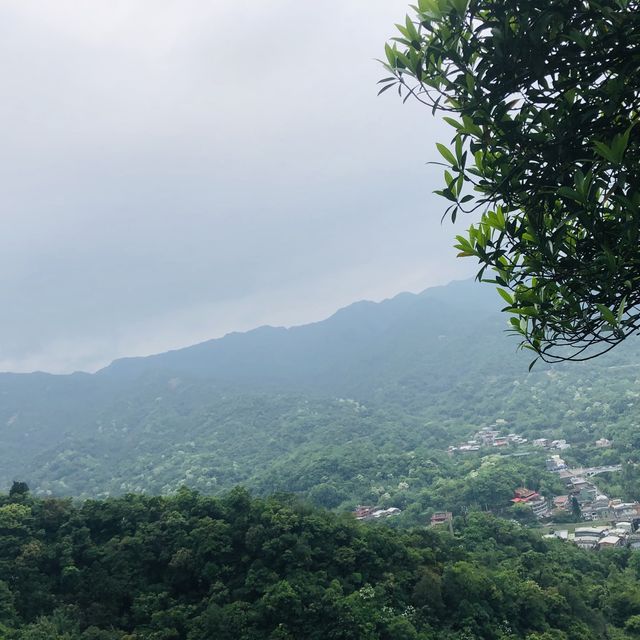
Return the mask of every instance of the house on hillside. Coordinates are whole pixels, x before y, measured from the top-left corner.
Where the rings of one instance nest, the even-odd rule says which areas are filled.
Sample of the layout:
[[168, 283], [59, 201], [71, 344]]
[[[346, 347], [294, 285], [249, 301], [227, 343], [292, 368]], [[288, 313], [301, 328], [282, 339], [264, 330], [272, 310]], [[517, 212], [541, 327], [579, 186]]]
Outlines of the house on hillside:
[[370, 506], [357, 506], [354, 512], [353, 512], [356, 519], [363, 520], [371, 517], [373, 513], [376, 509], [376, 507]]
[[548, 502], [544, 497], [540, 496], [535, 500], [531, 500], [528, 504], [530, 505], [533, 512], [535, 516], [539, 519], [545, 518], [549, 516], [550, 512]]
[[399, 515], [402, 511], [398, 508], [392, 507], [387, 509], [383, 509], [379, 507], [369, 506], [358, 506], [353, 513], [357, 520], [367, 520], [383, 518]]
[[559, 512], [568, 511], [571, 509], [571, 503], [569, 495], [561, 495], [563, 496], [558, 496], [553, 499], [554, 510]]
[[564, 469], [558, 472], [558, 476], [563, 483], [568, 487], [572, 487], [572, 480], [573, 476], [571, 472], [567, 469]]
[[600, 539], [598, 545], [600, 549], [608, 548], [612, 548], [619, 547], [623, 545], [624, 539], [617, 535], [613, 534], [612, 535], [608, 535]]
[[431, 526], [436, 526], [446, 524], [450, 525], [452, 521], [452, 517], [453, 517], [451, 512], [435, 512], [431, 517]]
[[596, 487], [590, 482], [580, 477], [574, 477], [571, 479], [572, 489], [572, 493], [577, 499], [581, 506], [584, 504], [590, 503], [595, 500], [597, 493]]
[[608, 527], [581, 527], [575, 529], [573, 540], [576, 545], [584, 549], [596, 549], [601, 538], [606, 536], [609, 531]]
[[605, 520], [611, 517], [610, 501], [607, 495], [601, 494], [596, 494], [595, 498], [589, 502], [585, 502], [581, 507], [583, 517], [588, 520]]
[[378, 509], [374, 511], [371, 515], [372, 519], [385, 518], [399, 515], [401, 512], [400, 508], [392, 507], [387, 509]]
[[546, 499], [535, 491], [524, 487], [514, 490], [515, 497], [511, 501], [516, 504], [526, 504], [531, 508], [535, 516], [540, 519], [548, 516], [550, 513], [548, 502]]
[[640, 504], [636, 502], [630, 503], [624, 503], [618, 499], [613, 499], [609, 505], [612, 519], [617, 522], [622, 521], [632, 521], [640, 516]]
[[539, 494], [536, 491], [523, 487], [514, 490], [515, 497], [511, 500], [514, 502], [526, 502], [533, 498], [537, 498]]
[[546, 469], [551, 472], [559, 472], [567, 469], [566, 463], [558, 454], [552, 456], [546, 460]]
[[495, 440], [499, 435], [499, 431], [488, 427], [484, 427], [477, 433], [476, 437], [481, 441], [483, 445], [488, 446], [492, 446]]

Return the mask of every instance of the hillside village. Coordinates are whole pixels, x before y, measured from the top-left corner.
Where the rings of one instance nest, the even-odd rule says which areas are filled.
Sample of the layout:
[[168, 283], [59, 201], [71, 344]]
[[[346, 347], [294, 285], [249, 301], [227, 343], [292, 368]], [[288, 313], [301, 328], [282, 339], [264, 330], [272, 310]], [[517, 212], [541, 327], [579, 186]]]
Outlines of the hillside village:
[[[621, 472], [621, 464], [613, 464], [590, 467], [571, 467], [561, 455], [572, 447], [566, 439], [538, 438], [531, 440], [515, 432], [507, 433], [507, 420], [498, 419], [490, 426], [484, 426], [464, 441], [448, 447], [447, 451], [450, 456], [466, 456], [474, 453], [478, 454], [524, 457], [544, 453], [544, 471], [556, 475], [563, 489], [562, 493], [547, 495], [527, 486], [514, 486], [510, 506], [521, 505], [521, 516], [530, 508], [533, 521], [546, 527], [549, 532], [547, 536], [568, 540], [585, 549], [594, 549], [619, 546], [640, 547], [640, 502], [627, 502], [618, 497], [606, 495], [598, 486], [597, 478], [600, 474]], [[402, 511], [399, 507], [360, 506], [352, 512], [356, 519], [365, 521], [385, 519], [401, 515]], [[436, 527], [445, 526], [452, 529], [454, 513], [445, 510], [432, 513], [429, 525]], [[599, 438], [592, 443], [596, 449], [610, 449], [613, 443], [606, 438]], [[510, 504], [504, 504], [500, 512], [503, 516], [508, 514]]]
[[[571, 541], [581, 548], [592, 549], [626, 546], [640, 549], [640, 502], [626, 502], [619, 498], [609, 496], [599, 490], [595, 479], [599, 474], [618, 472], [622, 469], [620, 464], [586, 468], [570, 468], [560, 454], [572, 446], [564, 439], [539, 438], [531, 441], [516, 433], [505, 434], [506, 421], [498, 419], [494, 425], [481, 428], [467, 441], [448, 447], [448, 455], [463, 455], [476, 452], [501, 450], [516, 448], [514, 455], [527, 455], [537, 448], [550, 453], [545, 462], [545, 470], [558, 476], [567, 491], [560, 495], [548, 496], [526, 487], [515, 487], [511, 503], [526, 505], [540, 523], [552, 523], [555, 518], [566, 521], [567, 515], [572, 514], [577, 521], [594, 522], [592, 526], [566, 526], [551, 530], [545, 537], [558, 538]], [[440, 512], [431, 517], [431, 526], [451, 525], [452, 513]], [[600, 438], [593, 443], [597, 449], [610, 448], [613, 442], [606, 438]], [[526, 451], [516, 452], [526, 446]]]
[[633, 548], [640, 548], [640, 502], [625, 502], [618, 498], [611, 498], [600, 491], [593, 479], [601, 473], [617, 472], [621, 470], [621, 465], [615, 465], [575, 470], [569, 469], [563, 459], [556, 455], [547, 460], [547, 469], [559, 475], [567, 489], [567, 495], [553, 497], [553, 507], [550, 512], [538, 517], [542, 518], [573, 510], [585, 521], [609, 522], [608, 524], [588, 527], [576, 527], [573, 532], [563, 528], [554, 531], [548, 536], [571, 540], [582, 548], [590, 549], [623, 546], [629, 546]]

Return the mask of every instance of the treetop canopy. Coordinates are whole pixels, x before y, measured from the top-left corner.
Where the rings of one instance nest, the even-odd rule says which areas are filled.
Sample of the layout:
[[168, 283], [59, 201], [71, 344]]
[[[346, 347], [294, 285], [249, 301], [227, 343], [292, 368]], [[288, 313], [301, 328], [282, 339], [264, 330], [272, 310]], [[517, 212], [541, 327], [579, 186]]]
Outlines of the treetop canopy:
[[456, 240], [460, 256], [475, 256], [481, 265], [477, 278], [496, 283], [511, 315], [511, 328], [521, 336], [523, 345], [547, 361], [588, 359], [607, 351], [640, 328], [640, 125], [640, 8], [638, 0], [420, 0], [386, 50], [387, 78], [383, 79], [381, 93], [395, 86], [405, 100], [412, 96], [443, 117], [455, 132], [450, 145], [437, 144], [445, 166], [443, 188], [437, 192], [451, 203], [445, 212], [454, 222], [461, 213], [479, 212], [480, 220]]

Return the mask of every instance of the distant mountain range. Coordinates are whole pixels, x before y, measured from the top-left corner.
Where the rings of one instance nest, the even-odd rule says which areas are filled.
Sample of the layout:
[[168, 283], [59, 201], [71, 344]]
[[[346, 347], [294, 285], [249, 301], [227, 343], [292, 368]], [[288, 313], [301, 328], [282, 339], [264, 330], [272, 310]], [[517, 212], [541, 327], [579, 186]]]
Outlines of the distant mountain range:
[[[309, 429], [310, 414], [334, 418], [326, 429], [338, 443], [350, 436], [338, 428], [344, 408], [333, 403], [345, 398], [407, 425], [409, 435], [413, 425], [434, 419], [472, 424], [474, 415], [473, 403], [483, 403], [481, 412], [498, 413], [503, 410], [500, 385], [526, 378], [530, 354], [517, 351], [517, 339], [505, 333], [506, 317], [497, 310], [501, 304], [492, 287], [465, 280], [415, 294], [404, 293], [380, 303], [361, 302], [348, 306], [324, 321], [291, 328], [264, 327], [153, 356], [118, 360], [95, 374], [0, 374], [0, 482], [5, 486], [17, 477], [41, 492], [93, 495], [132, 490], [166, 491], [190, 478], [184, 465], [176, 462], [180, 456], [198, 458], [197, 486], [223, 488], [237, 482], [250, 482], [259, 467], [264, 469], [296, 451], [297, 419]], [[638, 349], [635, 343], [592, 365], [588, 370], [638, 363]], [[382, 422], [367, 416], [372, 439], [383, 429]], [[215, 462], [217, 469], [213, 485], [204, 471]], [[314, 446], [324, 438], [319, 430], [310, 438]], [[532, 375], [540, 377], [547, 368], [540, 365]], [[570, 376], [587, 369], [572, 365]]]
[[[340, 391], [345, 388], [368, 392], [373, 380], [379, 378], [387, 382], [392, 367], [399, 362], [405, 371], [409, 363], [423, 367], [425, 358], [437, 361], [445, 351], [449, 353], [452, 341], [463, 340], [478, 330], [485, 331], [489, 325], [495, 326], [494, 337], [499, 337], [498, 326], [507, 324], [496, 312], [498, 298], [490, 295], [491, 290], [469, 281], [429, 289], [419, 294], [404, 293], [380, 303], [359, 302], [342, 309], [324, 321], [290, 328], [265, 326], [245, 333], [234, 333], [193, 346], [148, 357], [117, 360], [97, 374], [97, 378], [136, 380], [145, 375], [166, 374], [196, 376], [224, 385], [267, 389]], [[515, 342], [505, 341], [504, 351], [515, 350]]]

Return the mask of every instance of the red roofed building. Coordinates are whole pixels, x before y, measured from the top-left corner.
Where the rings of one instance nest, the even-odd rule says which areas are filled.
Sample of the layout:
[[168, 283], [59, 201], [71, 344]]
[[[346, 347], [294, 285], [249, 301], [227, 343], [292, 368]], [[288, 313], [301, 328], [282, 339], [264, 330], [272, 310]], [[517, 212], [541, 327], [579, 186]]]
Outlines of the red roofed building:
[[512, 500], [512, 502], [528, 502], [531, 500], [535, 500], [539, 498], [539, 494], [532, 490], [522, 487], [524, 488], [519, 488], [514, 491], [515, 496]]
[[546, 499], [533, 490], [522, 487], [515, 490], [515, 496], [511, 501], [515, 503], [522, 503], [530, 505], [537, 518], [545, 518], [549, 513], [548, 504]]
[[446, 523], [452, 519], [452, 512], [437, 512], [432, 515], [431, 520], [431, 525], [435, 525], [442, 524]]
[[354, 512], [356, 519], [361, 520], [367, 519], [371, 518], [373, 513], [376, 509], [376, 507], [368, 506], [357, 506]]

